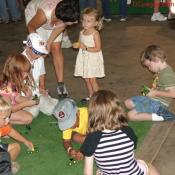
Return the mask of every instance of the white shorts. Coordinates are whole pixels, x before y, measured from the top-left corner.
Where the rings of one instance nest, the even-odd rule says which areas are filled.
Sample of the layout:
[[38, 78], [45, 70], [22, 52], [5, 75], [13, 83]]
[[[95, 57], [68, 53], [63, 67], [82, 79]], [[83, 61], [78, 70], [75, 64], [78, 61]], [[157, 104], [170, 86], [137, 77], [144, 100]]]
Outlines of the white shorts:
[[141, 160], [137, 160], [137, 162], [139, 166], [144, 173], [144, 175], [149, 175], [149, 170], [148, 165], [144, 162], [146, 161]]
[[[40, 36], [41, 36], [43, 40], [47, 41], [49, 38], [53, 30], [47, 30], [42, 27], [40, 27], [36, 30], [37, 32]], [[25, 13], [28, 13], [26, 14], [25, 15], [26, 27], [30, 21], [33, 17], [31, 14], [32, 13], [27, 12], [27, 8], [25, 11]], [[63, 33], [60, 33], [54, 41], [55, 42], [61, 42], [62, 41]]]

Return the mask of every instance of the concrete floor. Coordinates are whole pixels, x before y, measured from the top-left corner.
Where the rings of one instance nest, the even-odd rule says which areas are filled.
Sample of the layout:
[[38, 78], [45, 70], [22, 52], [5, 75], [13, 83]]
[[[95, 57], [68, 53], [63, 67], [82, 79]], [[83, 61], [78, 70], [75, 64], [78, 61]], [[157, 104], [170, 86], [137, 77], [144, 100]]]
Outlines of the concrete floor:
[[[169, 64], [174, 66], [175, 44], [175, 21], [169, 22], [150, 22], [150, 16], [143, 16], [129, 16], [128, 22], [122, 23], [116, 18], [110, 23], [104, 23], [104, 27], [101, 33], [103, 51], [105, 66], [106, 77], [99, 80], [100, 87], [104, 89], [110, 89], [116, 93], [123, 100], [132, 96], [140, 94], [141, 85], [150, 85], [152, 80], [152, 75], [140, 65], [139, 60], [140, 53], [148, 44], [158, 44], [166, 51]], [[173, 122], [163, 122], [161, 123], [155, 123], [146, 138], [141, 148], [137, 153], [137, 156], [155, 164], [162, 175], [173, 175], [175, 170], [174, 161], [175, 163], [175, 153], [174, 149], [175, 143], [175, 127]], [[22, 40], [26, 39], [27, 31], [24, 22], [18, 23], [6, 24], [0, 24], [0, 67], [2, 68], [3, 63], [9, 53], [22, 51]], [[74, 67], [77, 53], [77, 50], [69, 49], [63, 49], [65, 60], [65, 82], [72, 98], [76, 99], [80, 99], [87, 96], [87, 91], [81, 78], [73, 78]], [[46, 58], [46, 67], [47, 73], [46, 84], [53, 97], [57, 97], [56, 88], [56, 81], [51, 58]], [[79, 32], [82, 26], [78, 25], [68, 29], [68, 32], [72, 41], [77, 41]], [[162, 145], [159, 150], [159, 145]], [[165, 140], [165, 143], [161, 142]]]

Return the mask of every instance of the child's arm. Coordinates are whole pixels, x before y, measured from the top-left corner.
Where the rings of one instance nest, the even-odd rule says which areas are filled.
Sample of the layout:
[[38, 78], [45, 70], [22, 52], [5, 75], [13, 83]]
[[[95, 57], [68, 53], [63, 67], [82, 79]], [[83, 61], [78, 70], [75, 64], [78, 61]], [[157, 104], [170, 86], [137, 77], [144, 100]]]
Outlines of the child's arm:
[[18, 141], [26, 145], [29, 149], [33, 150], [34, 148], [34, 147], [33, 143], [28, 140], [24, 137], [18, 132], [14, 129], [12, 127], [11, 130], [9, 134], [9, 136]]
[[34, 100], [30, 99], [27, 97], [18, 96], [20, 97], [16, 98], [16, 102], [18, 102], [16, 104], [12, 106], [12, 112], [15, 112], [23, 109], [23, 108], [32, 106], [37, 104], [38, 103]]
[[84, 156], [83, 155], [79, 150], [77, 150], [73, 149], [73, 147], [71, 143], [71, 140], [63, 140], [63, 145], [66, 151], [69, 156], [76, 159], [77, 160], [82, 160]]
[[175, 87], [171, 88], [167, 88], [167, 89], [163, 91], [162, 89], [162, 91], [158, 90], [154, 90], [150, 89], [150, 91], [147, 95], [147, 96], [152, 97], [166, 97], [175, 98]]
[[93, 168], [94, 156], [90, 156], [92, 157], [85, 157], [84, 170], [84, 175], [93, 175]]
[[99, 32], [97, 32], [94, 34], [94, 38], [95, 46], [93, 47], [87, 47], [84, 43], [80, 43], [80, 48], [82, 48], [82, 49], [87, 51], [90, 52], [99, 52], [101, 49], [101, 41]]
[[40, 74], [39, 83], [39, 90], [40, 94], [47, 95], [48, 95], [48, 90], [45, 89], [45, 74], [41, 75]]

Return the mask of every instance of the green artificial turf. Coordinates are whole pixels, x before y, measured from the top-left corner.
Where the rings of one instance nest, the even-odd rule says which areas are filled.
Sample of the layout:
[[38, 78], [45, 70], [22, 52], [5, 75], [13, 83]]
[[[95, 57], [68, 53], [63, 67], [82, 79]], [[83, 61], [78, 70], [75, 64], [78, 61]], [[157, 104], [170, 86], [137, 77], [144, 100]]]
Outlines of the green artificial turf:
[[[31, 154], [27, 153], [27, 148], [21, 144], [22, 151], [17, 159], [21, 167], [17, 175], [82, 175], [83, 169], [83, 160], [71, 166], [67, 165], [69, 161], [69, 159], [62, 145], [61, 133], [58, 128], [56, 121], [53, 117], [49, 117], [41, 113], [36, 119], [35, 118], [29, 128], [26, 128], [26, 126], [15, 126], [16, 129], [23, 135], [33, 142], [33, 143], [39, 150], [39, 152], [35, 152]], [[131, 122], [129, 125], [133, 127], [139, 139], [139, 144], [140, 144], [151, 125], [151, 122]], [[8, 142], [12, 140], [9, 139], [2, 139]]]

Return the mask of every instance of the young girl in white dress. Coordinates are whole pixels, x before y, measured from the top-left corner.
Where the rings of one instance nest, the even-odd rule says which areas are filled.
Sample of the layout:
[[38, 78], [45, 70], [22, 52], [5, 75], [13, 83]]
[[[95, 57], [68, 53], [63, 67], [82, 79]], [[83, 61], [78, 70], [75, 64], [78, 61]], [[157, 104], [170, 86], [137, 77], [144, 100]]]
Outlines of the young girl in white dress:
[[102, 20], [100, 16], [99, 15], [97, 10], [93, 8], [87, 8], [83, 11], [82, 22], [83, 29], [84, 30], [80, 31], [79, 40], [78, 44], [72, 46], [75, 48], [79, 48], [79, 50], [76, 61], [74, 76], [78, 76], [82, 77], [85, 81], [88, 90], [89, 96], [83, 100], [88, 101], [90, 96], [91, 97], [93, 93], [99, 90], [99, 86], [96, 78], [101, 78], [105, 76], [104, 72], [104, 68], [103, 57], [101, 49], [101, 41], [99, 31], [102, 27]]

